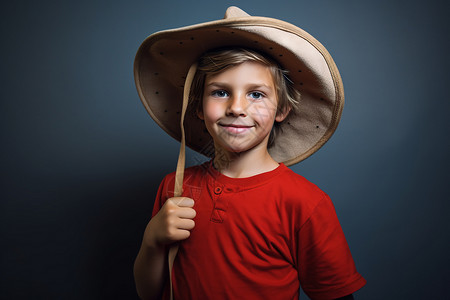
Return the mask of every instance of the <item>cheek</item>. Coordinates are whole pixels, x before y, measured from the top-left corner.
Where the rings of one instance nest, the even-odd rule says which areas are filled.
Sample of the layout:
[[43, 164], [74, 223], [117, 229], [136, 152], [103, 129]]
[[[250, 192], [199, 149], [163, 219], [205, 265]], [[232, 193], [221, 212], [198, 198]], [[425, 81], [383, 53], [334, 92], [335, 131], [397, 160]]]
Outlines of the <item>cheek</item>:
[[205, 101], [203, 107], [203, 117], [206, 122], [215, 122], [221, 115], [221, 110], [219, 106], [209, 101]]
[[253, 105], [249, 107], [249, 111], [255, 120], [259, 120], [261, 122], [268, 123], [266, 122], [271, 123], [275, 120], [276, 112], [276, 105], [270, 102], [266, 102], [268, 103], [262, 103], [257, 105]]

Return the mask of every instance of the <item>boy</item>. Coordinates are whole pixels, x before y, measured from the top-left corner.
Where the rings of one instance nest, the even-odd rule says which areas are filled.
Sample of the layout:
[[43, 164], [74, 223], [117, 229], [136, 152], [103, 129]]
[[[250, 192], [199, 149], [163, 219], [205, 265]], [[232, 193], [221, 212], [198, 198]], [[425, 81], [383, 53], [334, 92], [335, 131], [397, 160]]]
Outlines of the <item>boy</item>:
[[[135, 261], [135, 277], [138, 294], [144, 299], [159, 299], [163, 293], [167, 299], [169, 292], [168, 277], [172, 278], [174, 299], [298, 299], [300, 283], [311, 299], [352, 298], [351, 294], [365, 284], [365, 280], [357, 273], [346, 242], [329, 197], [317, 187], [286, 167], [305, 158], [322, 146], [335, 130], [341, 113], [343, 98], [342, 83], [331, 57], [317, 41], [296, 27], [278, 20], [249, 16], [237, 8], [229, 8], [224, 20], [158, 33], [148, 38], [138, 52], [135, 64], [136, 83], [143, 103], [160, 126], [172, 135], [181, 139], [182, 145], [177, 173], [168, 175], [160, 185], [152, 218], [145, 231], [141, 248]], [[183, 181], [184, 139], [195, 150], [212, 157], [211, 161], [185, 170]], [[179, 244], [177, 260], [167, 259], [168, 249]], [[171, 127], [175, 118], [181, 121], [181, 131]], [[183, 105], [179, 104], [181, 86], [183, 86]], [[184, 85], [178, 82], [183, 76]], [[184, 77], [190, 64], [188, 75]]]

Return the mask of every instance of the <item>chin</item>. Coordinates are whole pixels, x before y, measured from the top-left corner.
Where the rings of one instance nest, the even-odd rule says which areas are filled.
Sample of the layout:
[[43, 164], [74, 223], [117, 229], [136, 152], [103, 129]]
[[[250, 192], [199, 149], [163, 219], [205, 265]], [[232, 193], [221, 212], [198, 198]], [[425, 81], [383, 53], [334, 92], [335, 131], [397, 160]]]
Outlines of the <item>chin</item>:
[[224, 151], [238, 155], [242, 153], [244, 153], [256, 148], [260, 145], [262, 146], [263, 142], [257, 141], [250, 141], [243, 139], [241, 139], [237, 138], [237, 139], [229, 141], [220, 140], [216, 145], [222, 149], [222, 151]]
[[246, 152], [252, 149], [254, 147], [249, 147], [241, 145], [227, 145], [224, 147], [222, 147], [222, 149], [230, 153], [232, 153], [238, 155], [242, 153]]

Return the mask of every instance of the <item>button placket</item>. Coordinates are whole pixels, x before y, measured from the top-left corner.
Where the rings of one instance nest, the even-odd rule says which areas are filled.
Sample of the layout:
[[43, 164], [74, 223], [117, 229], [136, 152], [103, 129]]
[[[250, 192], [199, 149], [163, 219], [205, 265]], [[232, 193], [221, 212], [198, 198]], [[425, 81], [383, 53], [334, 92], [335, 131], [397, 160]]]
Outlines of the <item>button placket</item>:
[[224, 220], [228, 204], [228, 197], [227, 197], [222, 194], [224, 190], [224, 187], [216, 183], [213, 189], [214, 197], [215, 198], [213, 211], [212, 212], [210, 220], [213, 222], [218, 223], [222, 223]]

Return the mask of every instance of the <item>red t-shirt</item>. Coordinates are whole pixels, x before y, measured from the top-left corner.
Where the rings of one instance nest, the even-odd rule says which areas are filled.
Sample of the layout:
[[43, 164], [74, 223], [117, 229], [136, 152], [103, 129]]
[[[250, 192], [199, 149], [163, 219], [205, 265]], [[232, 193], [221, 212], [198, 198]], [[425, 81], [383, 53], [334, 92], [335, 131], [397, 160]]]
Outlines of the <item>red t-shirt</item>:
[[[223, 175], [216, 171], [210, 162], [202, 165], [186, 169], [182, 195], [194, 199], [196, 212], [195, 225], [190, 237], [181, 243], [173, 269], [174, 299], [299, 299], [299, 284], [311, 299], [333, 299], [353, 293], [365, 284], [364, 278], [357, 272], [348, 246], [330, 198], [316, 186], [282, 164], [273, 171], [246, 178], [231, 178]], [[163, 180], [159, 189], [154, 208], [154, 216], [167, 199], [173, 196], [174, 172]]]

